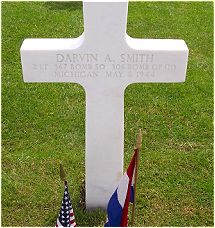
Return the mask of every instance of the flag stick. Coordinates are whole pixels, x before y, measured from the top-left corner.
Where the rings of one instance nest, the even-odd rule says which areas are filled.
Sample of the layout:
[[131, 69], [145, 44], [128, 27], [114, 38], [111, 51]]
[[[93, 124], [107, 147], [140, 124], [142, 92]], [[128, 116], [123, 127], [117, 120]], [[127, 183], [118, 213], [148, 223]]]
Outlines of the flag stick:
[[135, 148], [137, 151], [137, 153], [135, 162], [135, 166], [134, 183], [134, 201], [132, 207], [132, 217], [131, 226], [134, 226], [135, 211], [136, 203], [136, 194], [137, 190], [136, 192], [137, 182], [138, 175], [139, 163], [140, 159], [139, 152], [142, 145], [142, 132], [140, 128], [137, 138], [137, 140]]
[[65, 182], [66, 181], [66, 177], [62, 164], [60, 164], [60, 176], [61, 180]]

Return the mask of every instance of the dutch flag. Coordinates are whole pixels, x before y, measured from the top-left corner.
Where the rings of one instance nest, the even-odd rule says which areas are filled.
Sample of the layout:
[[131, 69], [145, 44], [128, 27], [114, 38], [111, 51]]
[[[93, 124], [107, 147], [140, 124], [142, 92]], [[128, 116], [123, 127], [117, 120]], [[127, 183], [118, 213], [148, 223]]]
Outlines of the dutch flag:
[[109, 200], [107, 208], [108, 220], [105, 225], [105, 227], [127, 227], [128, 225], [128, 212], [129, 202], [133, 202], [134, 200], [134, 179], [135, 167], [137, 155], [137, 149], [135, 149], [135, 151], [131, 161], [127, 170], [123, 176], [121, 178], [119, 184], [117, 188]]

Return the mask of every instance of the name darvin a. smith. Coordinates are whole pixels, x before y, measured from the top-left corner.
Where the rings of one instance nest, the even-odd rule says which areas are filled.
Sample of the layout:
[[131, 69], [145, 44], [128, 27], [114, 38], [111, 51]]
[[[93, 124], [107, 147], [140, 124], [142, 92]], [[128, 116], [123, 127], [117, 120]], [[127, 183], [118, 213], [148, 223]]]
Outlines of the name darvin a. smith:
[[[109, 54], [105, 54], [107, 55], [103, 56], [103, 59], [99, 57], [98, 53], [88, 53], [80, 54], [74, 53], [70, 54], [66, 53], [59, 53], [57, 54], [56, 55], [56, 59], [57, 63], [90, 63], [103, 62], [107, 63], [113, 61], [112, 56]], [[154, 58], [154, 55], [152, 54], [144, 54], [142, 53], [132, 54], [123, 53], [119, 55], [118, 60], [119, 62], [124, 63], [152, 63]]]

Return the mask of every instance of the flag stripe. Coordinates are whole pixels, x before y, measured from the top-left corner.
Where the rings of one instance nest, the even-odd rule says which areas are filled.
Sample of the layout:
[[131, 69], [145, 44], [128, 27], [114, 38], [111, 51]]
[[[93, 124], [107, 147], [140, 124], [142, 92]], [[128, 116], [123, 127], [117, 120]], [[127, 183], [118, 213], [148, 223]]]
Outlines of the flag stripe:
[[127, 188], [129, 183], [129, 179], [127, 175], [123, 175], [120, 181], [118, 188], [117, 187], [117, 192], [118, 200], [121, 206], [124, 207], [125, 200], [127, 192]]
[[130, 197], [130, 202], [133, 203], [134, 201], [134, 186], [132, 184], [131, 188]]
[[57, 225], [56, 223], [57, 227], [63, 226], [62, 225], [59, 220], [58, 218], [57, 221]]
[[69, 218], [71, 219], [69, 220], [74, 220], [76, 218], [73, 216]]

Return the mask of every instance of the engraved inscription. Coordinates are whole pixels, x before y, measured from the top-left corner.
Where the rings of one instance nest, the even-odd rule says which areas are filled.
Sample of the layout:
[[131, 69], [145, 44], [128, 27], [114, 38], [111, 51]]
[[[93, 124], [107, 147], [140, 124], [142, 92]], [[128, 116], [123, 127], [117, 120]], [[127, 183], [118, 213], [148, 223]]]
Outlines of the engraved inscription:
[[56, 54], [56, 58], [57, 62], [62, 62], [66, 63], [67, 62], [71, 62], [75, 63], [82, 62], [82, 63], [97, 62], [98, 60], [98, 54], [96, 53], [87, 53], [85, 54]]
[[153, 61], [154, 55], [152, 54], [126, 54], [124, 53], [120, 55], [120, 58], [121, 62], [134, 63], [152, 63]]
[[48, 64], [33, 64], [33, 70], [44, 71], [46, 71], [48, 68]]
[[51, 66], [45, 63], [33, 64], [32, 66], [33, 70], [38, 71], [41, 73], [45, 73], [49, 68], [52, 69], [52, 77], [56, 78], [62, 78], [66, 77], [73, 78], [89, 78], [94, 79], [99, 77], [103, 77], [107, 79], [132, 78], [151, 78], [155, 77], [157, 73], [162, 72], [172, 73], [177, 70], [175, 64], [166, 63], [164, 64], [156, 63], [156, 54], [136, 53], [137, 54], [124, 53], [118, 54], [116, 57], [108, 53], [104, 55], [100, 55], [97, 53], [55, 53], [55, 63]]

